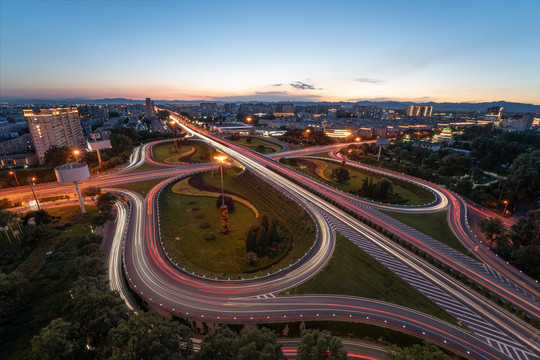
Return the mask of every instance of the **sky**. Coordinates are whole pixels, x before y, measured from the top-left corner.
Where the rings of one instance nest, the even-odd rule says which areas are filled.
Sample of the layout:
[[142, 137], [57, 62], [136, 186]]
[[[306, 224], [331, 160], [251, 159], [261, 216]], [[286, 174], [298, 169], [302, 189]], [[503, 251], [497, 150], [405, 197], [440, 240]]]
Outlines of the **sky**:
[[49, 99], [81, 97], [94, 99], [120, 97], [135, 99], [146, 98], [171, 100], [350, 101], [373, 100], [475, 102], [500, 100], [540, 104], [540, 0], [534, 0], [414, 0], [252, 1], [84, 0], [0, 0], [0, 98], [42, 98]]

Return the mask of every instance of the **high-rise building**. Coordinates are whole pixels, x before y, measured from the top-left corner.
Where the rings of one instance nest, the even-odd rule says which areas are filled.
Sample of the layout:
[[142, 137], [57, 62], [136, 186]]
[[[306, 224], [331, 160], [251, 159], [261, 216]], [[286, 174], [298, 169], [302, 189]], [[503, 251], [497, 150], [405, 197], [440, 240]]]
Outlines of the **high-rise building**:
[[233, 114], [236, 112], [236, 103], [227, 103], [225, 104], [224, 105], [224, 110], [226, 113]]
[[412, 105], [408, 107], [407, 115], [413, 117], [431, 117], [432, 115], [433, 110], [433, 106], [428, 106]]
[[39, 162], [43, 163], [46, 151], [53, 146], [67, 146], [73, 148], [80, 148], [84, 146], [84, 139], [78, 111], [75, 106], [70, 108], [64, 108], [42, 109], [39, 113], [35, 113], [30, 109], [23, 111]]
[[150, 119], [153, 118], [157, 117], [156, 116], [154, 105], [154, 101], [150, 98], [146, 98], [146, 117]]
[[360, 119], [380, 119], [380, 118], [382, 114], [382, 110], [379, 106], [373, 105], [356, 105], [353, 107], [353, 111], [357, 114]]

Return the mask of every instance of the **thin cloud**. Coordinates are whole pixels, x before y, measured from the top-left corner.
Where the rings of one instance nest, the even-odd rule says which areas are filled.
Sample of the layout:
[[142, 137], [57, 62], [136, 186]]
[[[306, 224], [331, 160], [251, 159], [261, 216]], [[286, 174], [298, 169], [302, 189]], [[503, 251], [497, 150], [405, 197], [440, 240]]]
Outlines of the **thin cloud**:
[[261, 95], [282, 95], [289, 94], [285, 91], [268, 91], [266, 92], [256, 92], [256, 94]]
[[291, 86], [294, 88], [302, 90], [314, 90], [315, 88], [313, 85], [297, 81], [298, 82], [290, 83], [290, 87]]
[[355, 79], [355, 81], [363, 83], [376, 84], [387, 82], [384, 80], [379, 79], [362, 77], [363, 78], [359, 78]]
[[283, 85], [284, 84], [280, 83], [275, 83], [277, 84], [273, 84], [270, 86], [279, 87]]

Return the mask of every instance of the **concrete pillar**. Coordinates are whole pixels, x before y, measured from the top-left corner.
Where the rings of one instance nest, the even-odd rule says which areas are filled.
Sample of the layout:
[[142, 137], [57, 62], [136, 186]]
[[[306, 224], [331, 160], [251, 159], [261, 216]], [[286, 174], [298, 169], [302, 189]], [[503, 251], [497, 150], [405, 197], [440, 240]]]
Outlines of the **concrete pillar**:
[[75, 182], [75, 184], [77, 195], [79, 200], [82, 213], [86, 213], [86, 211], [83, 198], [81, 194], [80, 189], [78, 185], [78, 182]]

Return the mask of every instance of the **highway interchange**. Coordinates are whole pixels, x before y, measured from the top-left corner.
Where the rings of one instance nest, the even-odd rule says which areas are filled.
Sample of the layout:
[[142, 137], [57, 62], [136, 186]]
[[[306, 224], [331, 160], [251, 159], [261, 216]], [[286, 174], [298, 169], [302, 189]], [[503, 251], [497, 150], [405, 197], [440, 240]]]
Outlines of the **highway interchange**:
[[[428, 182], [405, 175], [370, 167], [369, 171], [377, 171], [428, 187], [436, 196], [436, 202], [422, 207], [402, 207], [376, 203], [351, 196], [281, 165], [274, 160], [283, 156], [305, 156], [327, 151], [339, 160], [335, 146], [284, 152], [265, 157], [219, 138], [187, 123], [173, 114], [173, 119], [194, 137], [206, 142], [285, 193], [308, 211], [318, 226], [316, 243], [303, 260], [287, 269], [263, 278], [240, 281], [216, 281], [188, 274], [169, 260], [161, 245], [159, 228], [158, 199], [161, 189], [171, 181], [214, 166], [208, 163], [161, 167], [154, 170], [136, 171], [146, 161], [151, 162], [151, 143], [135, 149], [129, 164], [123, 171], [94, 177], [81, 184], [109, 188], [122, 183], [164, 178], [162, 182], [152, 189], [145, 199], [130, 190], [112, 189], [126, 198], [130, 205], [118, 204], [117, 228], [114, 235], [109, 266], [111, 286], [124, 294], [127, 305], [136, 308], [122, 278], [125, 274], [130, 287], [152, 306], [177, 315], [194, 319], [229, 323], [322, 320], [356, 321], [384, 326], [425, 338], [469, 358], [482, 359], [540, 359], [540, 338], [536, 330], [468, 288], [323, 199], [270, 169], [274, 168], [387, 229], [443, 262], [537, 317], [539, 313], [539, 284], [498, 258], [472, 235], [467, 226], [467, 205], [460, 197], [445, 189]], [[416, 311], [380, 301], [349, 296], [322, 295], [276, 296], [280, 292], [305, 281], [321, 270], [331, 257], [335, 244], [334, 231], [338, 231], [467, 326], [470, 332]], [[448, 219], [453, 232], [482, 262], [476, 261], [381, 213], [378, 209], [401, 211], [427, 212], [448, 209]], [[72, 186], [61, 184], [35, 185], [37, 196], [73, 192]], [[31, 197], [30, 189], [3, 190], [3, 197], [18, 199]], [[361, 164], [349, 163], [353, 166], [367, 167]]]

